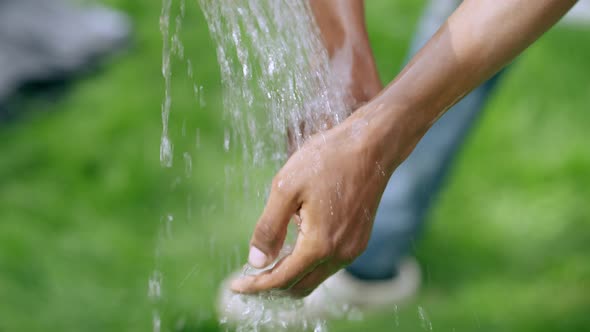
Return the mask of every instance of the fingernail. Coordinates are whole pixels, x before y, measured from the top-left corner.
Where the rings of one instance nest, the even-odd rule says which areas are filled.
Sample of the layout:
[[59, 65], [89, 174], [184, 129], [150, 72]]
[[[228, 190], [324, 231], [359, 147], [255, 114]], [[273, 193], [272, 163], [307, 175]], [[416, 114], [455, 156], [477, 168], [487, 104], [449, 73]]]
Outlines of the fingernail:
[[267, 258], [265, 254], [260, 250], [256, 247], [252, 246], [249, 253], [248, 261], [250, 265], [256, 268], [263, 268], [266, 264]]

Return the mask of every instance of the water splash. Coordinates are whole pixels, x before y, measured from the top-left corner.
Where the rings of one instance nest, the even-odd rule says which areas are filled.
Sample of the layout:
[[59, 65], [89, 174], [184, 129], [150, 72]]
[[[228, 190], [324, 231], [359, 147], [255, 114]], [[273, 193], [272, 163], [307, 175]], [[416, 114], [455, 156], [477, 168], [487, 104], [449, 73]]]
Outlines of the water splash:
[[[170, 18], [171, 0], [162, 0], [162, 8], [159, 25], [163, 43], [162, 56], [162, 73], [165, 84], [164, 99], [161, 106], [162, 124], [162, 130], [160, 148], [160, 163], [163, 167], [170, 168], [173, 164], [173, 146], [168, 133], [168, 125], [172, 103], [171, 94], [171, 70], [170, 41], [169, 36]], [[155, 252], [155, 268], [148, 282], [148, 296], [153, 303], [152, 322], [152, 328], [153, 332], [160, 332], [162, 323], [160, 315], [160, 304], [162, 296], [163, 280], [163, 275], [160, 271], [160, 236], [158, 236]]]
[[[280, 166], [287, 156], [287, 136], [294, 148], [300, 147], [308, 136], [323, 131], [343, 120], [347, 115], [345, 90], [330, 70], [328, 55], [323, 45], [307, 0], [199, 0], [213, 40], [217, 45], [216, 49], [224, 95], [224, 119], [231, 123], [224, 133], [223, 147], [226, 152], [234, 148], [241, 153], [245, 173], [244, 186], [248, 184], [248, 168], [254, 169], [269, 165]], [[286, 298], [277, 293], [254, 296], [244, 296], [227, 293], [220, 321], [225, 324], [239, 323], [236, 331], [277, 331], [289, 329], [297, 330], [326, 331], [326, 323], [318, 318], [312, 318], [305, 309], [303, 301]], [[202, 87], [194, 92], [200, 99], [203, 95]], [[260, 273], [247, 268], [242, 273]], [[229, 180], [226, 166], [226, 185]], [[265, 190], [253, 188], [258, 193]]]
[[[323, 332], [327, 331], [326, 322], [317, 315], [310, 315], [309, 309], [305, 307], [305, 302], [301, 299], [294, 299], [287, 297], [280, 290], [256, 295], [242, 295], [231, 292], [226, 285], [218, 311], [220, 312], [220, 323], [225, 326], [231, 327], [240, 332], [261, 331], [280, 331], [289, 330]], [[271, 269], [282, 259], [292, 252], [292, 246], [285, 246], [281, 251], [277, 259], [270, 265], [262, 269], [258, 269], [246, 264], [241, 272], [241, 276], [257, 275]]]
[[288, 131], [294, 146], [299, 147], [307, 137], [342, 121], [346, 116], [344, 90], [330, 70], [328, 55], [324, 48], [307, 1], [299, 0], [199, 0], [213, 39], [217, 45], [216, 49], [224, 92], [224, 114], [231, 124], [233, 146], [241, 149], [245, 163], [253, 166], [271, 164], [279, 165], [286, 157], [285, 143]]
[[[194, 69], [191, 60], [185, 57], [185, 49], [181, 39], [181, 33], [186, 10], [185, 0], [162, 0], [162, 9], [160, 15], [159, 26], [162, 38], [162, 75], [164, 79], [164, 97], [161, 105], [162, 127], [160, 146], [160, 163], [163, 168], [172, 169], [174, 162], [174, 144], [170, 135], [169, 126], [173, 104], [172, 99], [172, 75], [173, 57], [185, 61], [187, 74], [192, 81], [194, 77]], [[153, 272], [149, 279], [148, 286], [148, 296], [153, 304], [152, 325], [154, 331], [160, 331], [162, 324], [161, 310], [162, 302], [162, 294], [164, 289], [163, 274], [161, 267], [161, 259], [160, 255], [164, 240], [172, 238], [172, 233], [174, 218], [172, 213], [167, 212], [161, 215], [155, 247], [155, 264]], [[186, 178], [190, 178], [192, 174], [193, 160], [190, 152], [185, 150], [182, 155], [184, 163], [184, 173]], [[171, 191], [176, 190], [183, 180], [177, 175], [169, 186]], [[187, 136], [187, 122], [185, 117], [182, 122], [181, 134], [183, 138]], [[171, 12], [174, 5], [178, 5], [179, 11], [172, 23], [171, 19]], [[190, 220], [192, 213], [189, 206], [191, 199], [189, 194], [187, 198], [187, 220]]]
[[[324, 332], [327, 331], [327, 327], [326, 322], [320, 319], [308, 319], [302, 300], [294, 300], [287, 298], [280, 294], [266, 294], [264, 295], [248, 296], [238, 295], [231, 298], [227, 305], [229, 307], [239, 307], [243, 308], [238, 317], [223, 316], [220, 321], [222, 325], [233, 328], [239, 332], [262, 331], [282, 331], [286, 330]], [[238, 326], [235, 322], [239, 322]]]
[[[198, 0], [213, 38], [217, 45], [216, 51], [224, 90], [224, 119], [230, 123], [223, 136], [223, 149], [227, 152], [236, 149], [242, 156], [245, 174], [251, 169], [272, 165], [278, 167], [286, 158], [286, 136], [290, 137], [292, 146], [299, 147], [307, 137], [342, 121], [347, 115], [343, 88], [331, 73], [327, 53], [323, 46], [307, 0]], [[325, 321], [318, 319], [299, 319], [303, 312], [303, 303], [274, 294], [266, 297], [252, 297], [234, 296], [231, 300], [246, 304], [247, 311], [242, 311], [247, 322], [238, 326], [238, 331], [275, 331], [288, 329], [322, 331], [327, 329]], [[186, 73], [192, 81], [197, 67], [187, 57], [180, 36], [185, 9], [185, 0], [180, 0], [180, 13], [173, 22], [175, 29], [172, 34], [170, 16], [172, 0], [163, 0], [160, 27], [163, 41], [162, 66], [165, 88], [162, 110], [162, 131], [160, 147], [160, 162], [163, 167], [172, 168], [174, 160], [174, 145], [169, 134], [169, 123], [172, 104], [171, 93], [172, 59], [173, 55], [186, 63]], [[161, 239], [158, 239], [156, 250], [156, 267], [150, 279], [148, 294], [154, 303], [153, 330], [159, 332], [162, 324], [159, 309], [163, 287], [163, 275], [159, 270], [158, 255]], [[206, 104], [204, 87], [193, 81], [192, 86], [195, 99], [202, 109]], [[171, 236], [172, 215], [164, 214], [159, 234]], [[183, 154], [185, 177], [190, 177], [193, 165], [192, 156], [186, 150]], [[234, 167], [225, 166], [226, 186], [235, 172]], [[201, 146], [200, 131], [197, 127], [195, 135], [195, 145], [197, 149]], [[298, 323], [292, 323], [285, 314], [299, 316]], [[187, 220], [190, 220], [190, 195], [187, 199]], [[186, 137], [186, 125], [183, 121], [182, 137]], [[178, 176], [172, 186], [173, 190], [181, 180]], [[255, 187], [255, 191], [259, 193], [268, 189]], [[246, 176], [243, 185], [248, 188], [249, 181]], [[226, 270], [230, 271], [232, 267], [228, 259]]]

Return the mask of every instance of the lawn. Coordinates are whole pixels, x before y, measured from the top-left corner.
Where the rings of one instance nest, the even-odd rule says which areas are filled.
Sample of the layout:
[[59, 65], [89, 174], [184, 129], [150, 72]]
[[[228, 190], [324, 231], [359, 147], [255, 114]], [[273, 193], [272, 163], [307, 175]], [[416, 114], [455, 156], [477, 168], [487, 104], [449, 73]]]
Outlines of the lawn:
[[[196, 2], [189, 0], [182, 30], [186, 56], [194, 65], [194, 79], [189, 79], [184, 61], [174, 61], [171, 132], [175, 147], [175, 163], [173, 169], [163, 169], [158, 161], [161, 126], [160, 105], [165, 91], [161, 71], [161, 37], [158, 24], [161, 5], [158, 1], [112, 0], [107, 3], [128, 13], [135, 20], [135, 41], [127, 52], [95, 74], [78, 80], [62, 98], [27, 100], [18, 119], [0, 127], [0, 331], [151, 331], [154, 310], [161, 314], [163, 331], [219, 331], [214, 311], [215, 293], [222, 278], [245, 262], [249, 235], [264, 202], [256, 195], [243, 195], [237, 149], [224, 152], [224, 131], [228, 125], [222, 116], [220, 79], [213, 44]], [[422, 240], [416, 244], [416, 254], [424, 271], [424, 286], [419, 297], [395, 314], [371, 315], [359, 321], [330, 322], [331, 331], [423, 331], [431, 326], [433, 331], [590, 331], [590, 110], [590, 29], [559, 26], [542, 38], [515, 62], [461, 153], [446, 186], [429, 217], [429, 225]], [[366, 2], [370, 35], [383, 81], [391, 80], [401, 66], [424, 1], [376, 0]], [[162, 300], [154, 302], [148, 298], [148, 282], [156, 269], [163, 272]], [[264, 182], [272, 178], [271, 166], [252, 175], [255, 181]], [[193, 94], [193, 83], [203, 87], [204, 104]], [[182, 159], [185, 152], [192, 157], [192, 169], [187, 173]]]

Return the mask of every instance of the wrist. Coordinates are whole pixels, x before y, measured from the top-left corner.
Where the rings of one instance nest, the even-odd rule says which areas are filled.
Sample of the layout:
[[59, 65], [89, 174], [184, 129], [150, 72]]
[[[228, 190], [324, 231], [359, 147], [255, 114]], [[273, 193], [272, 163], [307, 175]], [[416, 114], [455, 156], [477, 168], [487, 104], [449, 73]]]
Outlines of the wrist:
[[358, 110], [354, 117], [363, 125], [356, 124], [364, 127], [362, 138], [362, 143], [370, 159], [380, 166], [390, 176], [398, 165], [405, 160], [425, 133], [429, 127], [420, 116], [420, 112], [407, 105], [388, 104], [381, 102], [378, 98]]
[[333, 52], [330, 59], [330, 63], [331, 69], [336, 79], [342, 86], [346, 93], [345, 102], [351, 111], [368, 102], [372, 99], [382, 90], [383, 86], [378, 75], [376, 66], [372, 52], [367, 42], [362, 40], [347, 38], [340, 47]]

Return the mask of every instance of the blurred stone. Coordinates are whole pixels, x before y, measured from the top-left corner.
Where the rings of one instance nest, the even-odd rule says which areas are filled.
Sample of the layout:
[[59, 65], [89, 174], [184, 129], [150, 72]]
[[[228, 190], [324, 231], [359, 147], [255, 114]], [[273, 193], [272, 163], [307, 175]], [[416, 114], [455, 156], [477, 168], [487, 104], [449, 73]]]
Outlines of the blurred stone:
[[91, 7], [78, 7], [60, 0], [0, 0], [0, 69], [0, 101], [4, 100], [28, 82], [44, 82], [63, 79], [78, 73], [86, 71], [103, 58], [121, 49], [129, 40], [131, 29], [130, 21], [125, 15], [109, 9], [97, 6]]

